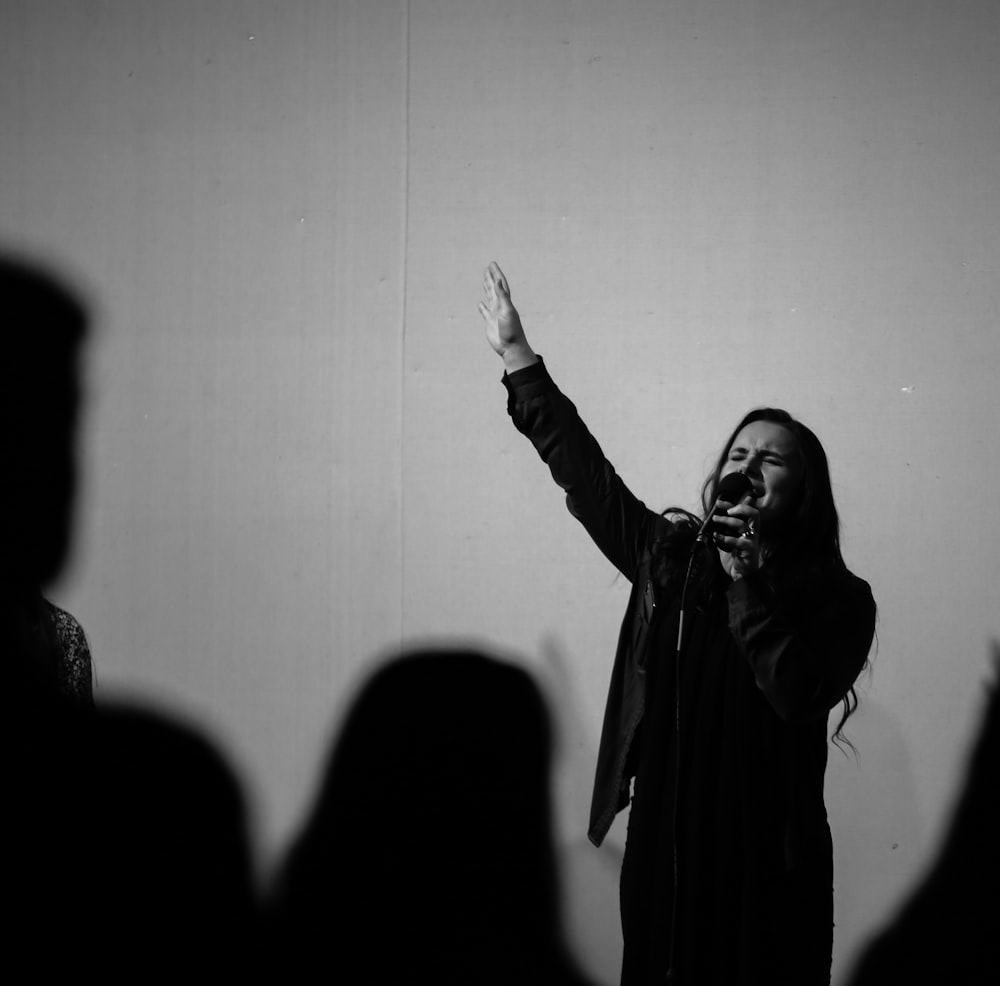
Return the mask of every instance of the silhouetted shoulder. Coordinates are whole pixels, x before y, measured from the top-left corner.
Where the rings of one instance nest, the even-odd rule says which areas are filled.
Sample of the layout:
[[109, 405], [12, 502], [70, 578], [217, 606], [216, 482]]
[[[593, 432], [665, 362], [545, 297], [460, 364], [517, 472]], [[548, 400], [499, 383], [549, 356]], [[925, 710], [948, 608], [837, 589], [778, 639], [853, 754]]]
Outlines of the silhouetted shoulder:
[[93, 700], [92, 682], [93, 676], [91, 651], [83, 628], [77, 619], [67, 611], [46, 600], [45, 604], [53, 627], [60, 654], [59, 664], [57, 670], [59, 690], [64, 697], [84, 705], [90, 705]]

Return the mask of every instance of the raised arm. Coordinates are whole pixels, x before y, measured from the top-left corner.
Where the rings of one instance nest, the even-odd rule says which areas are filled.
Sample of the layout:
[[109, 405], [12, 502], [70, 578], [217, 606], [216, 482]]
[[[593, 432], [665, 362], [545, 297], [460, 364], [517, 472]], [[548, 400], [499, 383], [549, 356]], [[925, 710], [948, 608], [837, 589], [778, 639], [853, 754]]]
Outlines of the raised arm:
[[517, 312], [512, 303], [506, 278], [494, 262], [484, 272], [485, 300], [479, 304], [490, 346], [502, 357], [507, 371], [503, 378], [509, 394], [508, 411], [517, 429], [530, 439], [558, 485], [565, 491], [567, 508], [579, 520], [608, 559], [631, 581], [641, 556], [657, 526], [668, 523], [650, 510], [628, 490], [579, 416], [573, 403], [556, 387], [539, 356], [529, 346]]

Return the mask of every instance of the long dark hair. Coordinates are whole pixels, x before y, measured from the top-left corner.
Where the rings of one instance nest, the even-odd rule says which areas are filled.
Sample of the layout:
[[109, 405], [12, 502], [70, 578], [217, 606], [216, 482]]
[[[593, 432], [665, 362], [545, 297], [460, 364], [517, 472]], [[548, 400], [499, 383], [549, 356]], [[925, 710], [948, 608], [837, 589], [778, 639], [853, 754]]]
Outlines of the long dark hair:
[[[680, 508], [671, 508], [664, 512], [675, 524], [664, 540], [666, 554], [675, 556], [676, 549], [693, 544], [697, 529], [715, 504], [723, 471], [735, 439], [746, 426], [760, 420], [781, 426], [794, 438], [802, 458], [803, 476], [799, 499], [794, 511], [777, 530], [769, 532], [768, 546], [771, 553], [765, 573], [780, 598], [794, 598], [802, 583], [802, 576], [813, 573], [848, 572], [841, 553], [839, 516], [835, 505], [827, 455], [815, 433], [784, 409], [762, 406], [748, 412], [731, 432], [701, 490], [702, 518]], [[718, 565], [706, 563], [713, 550], [706, 544], [698, 568], [701, 591], [710, 593], [722, 584], [718, 576]], [[852, 745], [842, 734], [844, 725], [859, 703], [853, 685], [842, 700], [842, 715], [833, 735], [834, 743]]]

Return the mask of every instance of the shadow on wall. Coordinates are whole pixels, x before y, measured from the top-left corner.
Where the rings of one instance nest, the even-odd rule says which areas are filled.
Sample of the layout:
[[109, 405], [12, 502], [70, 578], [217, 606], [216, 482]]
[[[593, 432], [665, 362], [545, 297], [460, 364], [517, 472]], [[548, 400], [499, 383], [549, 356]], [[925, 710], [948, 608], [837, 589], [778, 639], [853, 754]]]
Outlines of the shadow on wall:
[[964, 783], [943, 843], [925, 878], [902, 906], [894, 921], [869, 943], [848, 979], [850, 986], [883, 986], [888, 983], [946, 983], [950, 986], [984, 986], [1000, 981], [1000, 899], [996, 890], [1000, 877], [1000, 799], [997, 795], [1000, 772], [1000, 644], [993, 643], [994, 677]]
[[65, 689], [62, 643], [38, 600], [62, 567], [70, 544], [76, 471], [75, 438], [79, 390], [77, 359], [86, 334], [87, 314], [81, 302], [54, 276], [10, 258], [0, 259], [0, 290], [5, 374], [0, 393], [0, 432], [5, 470], [0, 488], [0, 656], [5, 702], [0, 720], [0, 775], [4, 797], [0, 837], [6, 965], [30, 968], [34, 980], [75, 977], [89, 966], [108, 982], [158, 981], [186, 976], [196, 967], [208, 977], [236, 972], [245, 958], [253, 919], [251, 865], [241, 793], [234, 776], [218, 754], [194, 729], [135, 708], [92, 706], [87, 675], [85, 696]]
[[268, 910], [273, 971], [293, 980], [319, 968], [347, 982], [501, 984], [584, 984], [584, 979], [565, 952], [560, 924], [550, 805], [551, 725], [541, 694], [529, 673], [476, 651], [419, 650], [389, 661], [367, 682], [348, 714], [328, 762], [315, 807], [276, 880]]

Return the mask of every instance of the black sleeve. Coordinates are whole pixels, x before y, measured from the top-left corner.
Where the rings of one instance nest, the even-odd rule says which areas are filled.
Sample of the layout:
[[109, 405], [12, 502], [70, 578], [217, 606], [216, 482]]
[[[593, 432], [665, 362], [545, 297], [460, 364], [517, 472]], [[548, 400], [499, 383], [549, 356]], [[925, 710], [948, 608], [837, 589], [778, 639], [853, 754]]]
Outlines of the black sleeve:
[[596, 544], [617, 569], [631, 580], [642, 552], [660, 518], [629, 491], [579, 416], [575, 406], [555, 385], [540, 358], [537, 363], [502, 378], [508, 392], [508, 411], [516, 428], [530, 440], [550, 471], [555, 482], [565, 491], [567, 508], [581, 522]]
[[869, 584], [846, 571], [807, 578], [805, 587], [791, 599], [781, 600], [758, 574], [735, 580], [728, 590], [730, 630], [755, 675], [756, 683], [778, 715], [791, 722], [823, 717], [848, 693], [866, 661], [874, 635], [876, 609]]

